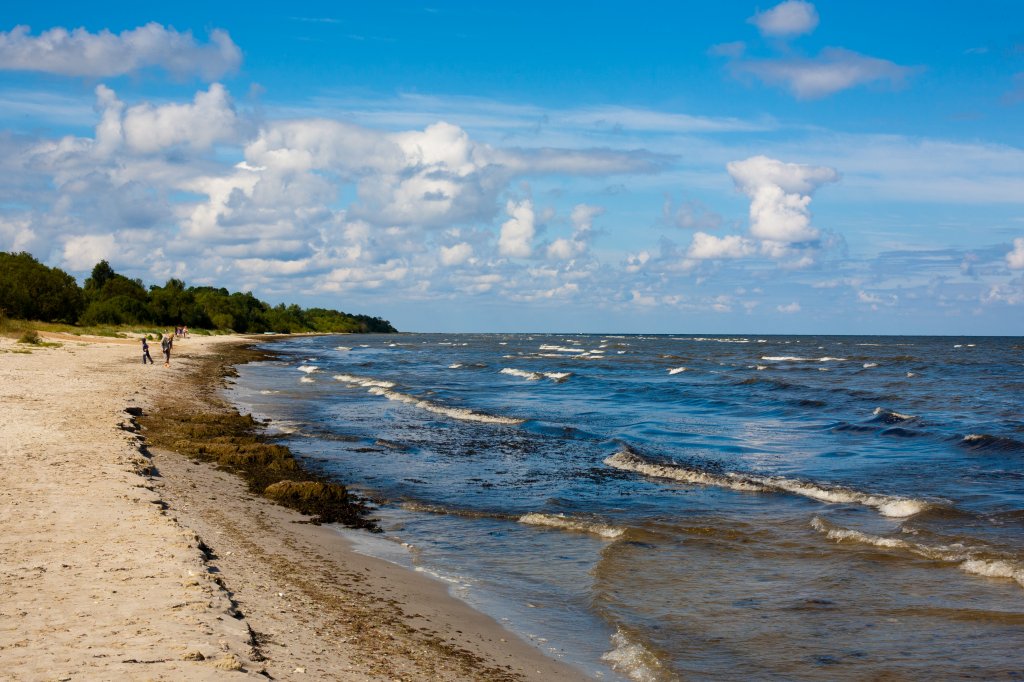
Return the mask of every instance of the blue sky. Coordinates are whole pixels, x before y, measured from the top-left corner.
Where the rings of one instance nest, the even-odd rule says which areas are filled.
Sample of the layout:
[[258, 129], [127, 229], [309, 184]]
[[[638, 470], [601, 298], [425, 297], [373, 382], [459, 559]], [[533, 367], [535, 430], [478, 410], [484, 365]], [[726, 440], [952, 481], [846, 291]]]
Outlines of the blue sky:
[[1016, 2], [937, 3], [793, 2], [773, 3], [412, 3], [180, 3], [155, 9], [136, 3], [50, 3], [0, 11], [0, 250], [26, 250], [81, 277], [102, 257], [120, 271], [156, 284], [170, 277], [252, 291], [262, 298], [378, 314], [405, 330], [610, 332], [1022, 334], [1024, 319], [1024, 6]]

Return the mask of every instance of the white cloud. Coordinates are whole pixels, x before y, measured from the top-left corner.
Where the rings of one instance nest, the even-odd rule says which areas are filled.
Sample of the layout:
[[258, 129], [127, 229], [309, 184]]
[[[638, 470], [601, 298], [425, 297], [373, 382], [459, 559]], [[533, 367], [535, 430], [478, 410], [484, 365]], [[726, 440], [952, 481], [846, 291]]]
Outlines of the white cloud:
[[547, 257], [556, 260], [566, 260], [580, 256], [587, 252], [592, 236], [592, 225], [594, 218], [605, 212], [603, 207], [578, 203], [572, 210], [570, 219], [574, 226], [574, 232], [571, 238], [558, 238], [547, 247]]
[[822, 50], [817, 57], [810, 58], [797, 56], [765, 59], [744, 59], [733, 61], [729, 67], [737, 74], [751, 74], [767, 84], [785, 87], [799, 99], [814, 99], [824, 97], [860, 85], [882, 81], [896, 87], [917, 69], [899, 65], [887, 60], [863, 55], [847, 49], [830, 47]]
[[776, 307], [777, 311], [783, 313], [788, 314], [792, 314], [797, 313], [801, 311], [801, 306], [799, 302], [794, 302], [784, 305], [779, 305]]
[[1000, 283], [992, 285], [988, 291], [982, 297], [983, 302], [988, 303], [1004, 303], [1010, 305], [1019, 305], [1024, 304], [1024, 279], [1019, 278], [1008, 283]]
[[198, 150], [208, 150], [214, 143], [233, 139], [236, 134], [238, 120], [230, 98], [225, 88], [220, 83], [213, 83], [206, 92], [197, 92], [192, 104], [169, 104], [158, 106], [144, 104], [128, 108], [124, 115], [122, 126], [126, 143], [135, 151], [152, 152], [179, 144]]
[[37, 239], [36, 233], [32, 230], [30, 221], [26, 218], [14, 219], [5, 219], [0, 216], [0, 251], [17, 252], [30, 249]]
[[511, 218], [501, 225], [499, 241], [499, 253], [504, 256], [525, 258], [530, 256], [532, 252], [532, 241], [535, 233], [534, 214], [532, 202], [528, 199], [519, 202], [509, 201], [506, 207], [506, 212]]
[[756, 247], [752, 241], [739, 235], [731, 235], [719, 237], [702, 232], [696, 232], [686, 254], [687, 258], [695, 260], [733, 259], [748, 256], [756, 252]]
[[93, 234], [71, 237], [65, 241], [63, 252], [63, 261], [69, 269], [79, 271], [89, 269], [102, 260], [110, 260], [116, 252], [117, 245], [114, 234]]
[[819, 20], [818, 14], [813, 4], [802, 0], [787, 0], [766, 11], [760, 12], [751, 17], [748, 21], [756, 26], [762, 35], [770, 37], [789, 38], [812, 32], [817, 27]]
[[755, 156], [742, 161], [728, 163], [727, 168], [737, 187], [751, 198], [750, 215], [750, 234], [758, 239], [785, 244], [813, 241], [819, 237], [819, 231], [810, 224], [809, 206], [812, 192], [822, 184], [837, 181], [839, 174], [832, 168], [789, 163], [763, 156]]
[[1014, 249], [1007, 253], [1005, 257], [1008, 266], [1012, 269], [1024, 269], [1024, 238], [1016, 238], [1014, 241]]
[[101, 77], [119, 76], [151, 68], [160, 68], [178, 77], [197, 75], [210, 81], [237, 70], [242, 60], [241, 51], [226, 32], [217, 28], [210, 32], [210, 43], [198, 43], [189, 30], [183, 33], [152, 22], [138, 28], [114, 34], [107, 30], [92, 34], [83, 28], [71, 30], [59, 26], [32, 37], [28, 26], [17, 26], [9, 32], [0, 33], [0, 70], [34, 71], [70, 76]]
[[449, 266], [460, 265], [470, 259], [473, 254], [473, 247], [464, 241], [449, 247], [440, 247], [442, 265]]

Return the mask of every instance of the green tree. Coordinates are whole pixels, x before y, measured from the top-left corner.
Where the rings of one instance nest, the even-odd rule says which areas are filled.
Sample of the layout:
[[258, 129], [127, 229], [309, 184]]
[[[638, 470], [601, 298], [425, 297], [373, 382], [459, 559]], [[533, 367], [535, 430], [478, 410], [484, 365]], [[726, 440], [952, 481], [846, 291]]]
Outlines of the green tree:
[[6, 310], [6, 316], [44, 321], [72, 322], [77, 319], [84, 305], [82, 292], [74, 278], [62, 270], [45, 266], [26, 252], [14, 254], [0, 252], [0, 309]]

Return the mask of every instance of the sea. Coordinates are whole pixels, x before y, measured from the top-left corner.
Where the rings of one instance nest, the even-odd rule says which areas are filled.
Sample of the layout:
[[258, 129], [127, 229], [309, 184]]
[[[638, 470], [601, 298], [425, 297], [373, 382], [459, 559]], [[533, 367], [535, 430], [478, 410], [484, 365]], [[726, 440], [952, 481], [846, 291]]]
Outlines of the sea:
[[598, 679], [635, 681], [748, 679], [787, 680], [945, 679], [1024, 680], [1024, 338], [506, 334], [310, 335], [267, 344], [276, 359], [243, 365], [226, 395], [244, 412], [251, 413], [310, 467], [334, 477], [372, 500], [383, 532], [344, 531], [358, 549], [446, 581], [452, 592], [548, 653]]

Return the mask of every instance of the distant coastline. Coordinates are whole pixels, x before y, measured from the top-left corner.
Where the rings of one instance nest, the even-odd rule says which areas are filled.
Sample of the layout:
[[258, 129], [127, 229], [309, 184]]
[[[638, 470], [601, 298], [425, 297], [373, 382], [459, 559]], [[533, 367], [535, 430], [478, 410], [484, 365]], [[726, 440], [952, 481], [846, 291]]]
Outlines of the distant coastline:
[[102, 325], [113, 326], [189, 327], [193, 329], [240, 333], [292, 333], [309, 332], [332, 333], [397, 333], [390, 322], [378, 317], [323, 308], [303, 308], [294, 304], [273, 306], [257, 298], [250, 292], [230, 292], [226, 289], [210, 286], [189, 287], [182, 279], [170, 278], [163, 286], [151, 285], [147, 288], [140, 279], [131, 279], [118, 273], [104, 260], [97, 263], [82, 287], [65, 270], [45, 266], [27, 252], [13, 253], [0, 252], [0, 322], [4, 317], [93, 327]]

